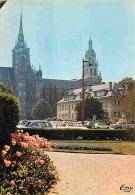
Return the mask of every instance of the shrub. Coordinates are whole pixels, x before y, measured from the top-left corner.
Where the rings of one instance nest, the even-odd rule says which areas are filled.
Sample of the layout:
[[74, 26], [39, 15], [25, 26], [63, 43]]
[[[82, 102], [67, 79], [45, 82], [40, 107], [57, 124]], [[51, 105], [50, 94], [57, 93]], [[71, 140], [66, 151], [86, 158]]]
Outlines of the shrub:
[[0, 148], [1, 148], [3, 144], [7, 143], [8, 140], [10, 136], [10, 133], [15, 131], [16, 125], [18, 124], [20, 115], [20, 107], [19, 103], [18, 98], [17, 98], [13, 95], [8, 93], [0, 92], [0, 136]]
[[47, 192], [53, 183], [55, 183], [58, 178], [58, 176], [56, 172], [55, 167], [53, 163], [48, 156], [43, 151], [40, 147], [41, 146], [46, 146], [51, 153], [52, 149], [50, 146], [50, 143], [45, 139], [41, 139], [38, 135], [34, 136], [29, 136], [28, 132], [24, 134], [23, 133], [19, 133], [13, 134], [12, 132], [11, 137], [12, 137], [11, 144], [10, 146], [5, 145], [3, 150], [2, 151], [0, 166], [0, 194], [5, 194], [5, 195], [10, 193], [13, 194], [21, 195], [26, 194], [37, 194], [40, 192]]

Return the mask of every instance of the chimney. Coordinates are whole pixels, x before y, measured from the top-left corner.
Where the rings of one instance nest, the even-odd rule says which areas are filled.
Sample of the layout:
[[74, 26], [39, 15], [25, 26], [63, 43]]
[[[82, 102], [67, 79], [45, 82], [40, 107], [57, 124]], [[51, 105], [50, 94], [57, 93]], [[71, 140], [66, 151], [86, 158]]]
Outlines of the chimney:
[[112, 91], [112, 82], [109, 82], [109, 91]]

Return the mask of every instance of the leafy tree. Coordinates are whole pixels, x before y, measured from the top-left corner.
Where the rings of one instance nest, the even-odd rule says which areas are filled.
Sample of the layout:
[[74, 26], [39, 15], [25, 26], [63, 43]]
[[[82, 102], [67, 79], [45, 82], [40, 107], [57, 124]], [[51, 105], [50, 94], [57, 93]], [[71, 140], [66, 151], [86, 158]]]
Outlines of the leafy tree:
[[0, 92], [0, 136], [0, 148], [3, 144], [7, 144], [8, 140], [9, 136], [10, 138], [10, 133], [15, 131], [16, 125], [18, 124], [20, 116], [20, 107], [18, 98], [17, 98], [13, 95], [9, 93]]
[[[88, 98], [90, 99], [85, 99], [84, 104], [84, 117], [85, 121], [87, 119], [93, 119], [93, 115], [96, 115], [97, 120], [98, 119], [102, 119], [104, 116], [104, 110], [102, 109], [102, 105], [97, 99], [93, 98]], [[82, 118], [82, 102], [78, 103], [76, 107], [77, 115], [77, 120], [81, 120]]]
[[64, 87], [62, 87], [59, 93], [59, 99], [62, 99], [63, 97], [66, 93], [66, 91]]
[[32, 117], [38, 119], [42, 120], [49, 117], [52, 117], [52, 110], [50, 106], [44, 99], [40, 99], [34, 106], [32, 110]]
[[0, 92], [2, 92], [9, 93], [13, 95], [14, 94], [11, 88], [3, 83], [1, 81], [0, 84]]
[[119, 80], [119, 84], [123, 86], [124, 88], [125, 86], [126, 84], [128, 88], [128, 90], [132, 90], [135, 86], [135, 80], [134, 79], [130, 77], [125, 77], [127, 78], [123, 78], [120, 82]]
[[135, 88], [133, 88], [129, 93], [129, 95], [127, 97], [123, 98], [123, 101], [121, 105], [121, 111], [126, 114], [127, 114], [127, 119], [130, 120], [134, 121], [135, 119]]

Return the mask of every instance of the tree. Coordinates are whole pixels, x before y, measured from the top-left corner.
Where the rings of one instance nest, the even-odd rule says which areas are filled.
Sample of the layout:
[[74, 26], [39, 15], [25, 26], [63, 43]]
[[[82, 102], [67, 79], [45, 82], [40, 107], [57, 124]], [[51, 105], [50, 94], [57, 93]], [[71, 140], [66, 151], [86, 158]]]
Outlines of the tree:
[[128, 90], [132, 90], [135, 86], [135, 80], [134, 79], [130, 77], [125, 77], [127, 78], [123, 78], [120, 82], [119, 80], [119, 84], [123, 86], [124, 87], [127, 85]]
[[1, 81], [0, 84], [0, 92], [2, 92], [9, 93], [13, 95], [14, 94], [11, 88], [3, 83]]
[[17, 98], [13, 95], [9, 93], [0, 92], [0, 136], [0, 148], [3, 144], [7, 144], [8, 140], [10, 136], [11, 132], [14, 132], [19, 121], [20, 117], [20, 106], [18, 98]]
[[129, 95], [127, 97], [123, 98], [123, 101], [121, 107], [121, 111], [126, 114], [127, 114], [127, 119], [130, 120], [134, 121], [135, 119], [135, 88], [133, 88], [129, 93]]
[[[96, 99], [92, 97], [91, 98], [87, 99], [89, 98], [85, 99], [84, 104], [84, 117], [85, 121], [87, 119], [93, 119], [93, 115], [96, 115], [97, 120], [98, 119], [102, 119], [104, 116], [104, 110], [102, 108], [102, 104]], [[77, 115], [77, 120], [81, 120], [82, 118], [82, 102], [78, 103], [76, 107]]]
[[36, 119], [42, 120], [48, 118], [48, 117], [52, 117], [52, 110], [50, 106], [44, 99], [40, 99], [34, 106], [32, 110], [32, 117]]

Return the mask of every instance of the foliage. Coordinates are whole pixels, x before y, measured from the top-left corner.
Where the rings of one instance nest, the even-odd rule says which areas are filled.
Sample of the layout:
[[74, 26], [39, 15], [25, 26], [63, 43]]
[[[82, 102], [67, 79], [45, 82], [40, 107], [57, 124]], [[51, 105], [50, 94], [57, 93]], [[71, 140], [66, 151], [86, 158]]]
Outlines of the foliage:
[[119, 80], [119, 84], [123, 86], [123, 87], [127, 86], [128, 88], [128, 90], [132, 90], [135, 86], [135, 80], [134, 79], [130, 77], [125, 77], [127, 78], [123, 78], [120, 82]]
[[[88, 98], [90, 99], [85, 99], [84, 104], [84, 120], [91, 119], [93, 119], [93, 115], [96, 115], [96, 119], [102, 119], [104, 116], [104, 112], [102, 108], [102, 105], [97, 99], [93, 98]], [[78, 103], [76, 107], [77, 115], [77, 120], [81, 120], [82, 118], [82, 102]]]
[[37, 119], [42, 120], [44, 119], [52, 116], [52, 110], [50, 106], [44, 99], [40, 99], [34, 106], [32, 110], [32, 117]]
[[11, 141], [11, 145], [9, 146], [5, 145], [3, 150], [2, 150], [0, 166], [0, 194], [15, 194], [19, 195], [32, 194], [37, 194], [40, 192], [47, 192], [48, 190], [51, 186], [58, 178], [58, 176], [56, 172], [55, 167], [53, 163], [48, 156], [48, 155], [45, 154], [41, 148], [41, 146], [47, 147], [48, 151], [52, 152], [52, 146], [51, 148], [49, 141], [48, 143], [46, 139], [41, 139], [38, 135], [34, 136], [29, 136], [28, 132], [24, 134], [19, 132], [14, 134], [12, 132], [11, 136], [12, 140]]
[[9, 93], [13, 95], [14, 94], [11, 88], [3, 83], [1, 81], [0, 84], [0, 92], [2, 92]]
[[7, 142], [11, 132], [14, 132], [17, 124], [18, 124], [20, 116], [20, 107], [18, 98], [17, 98], [13, 95], [8, 93], [0, 92], [0, 136], [0, 149], [3, 143], [4, 145]]
[[133, 121], [135, 121], [135, 88], [133, 88], [129, 93], [129, 95], [127, 97], [123, 98], [123, 101], [121, 106], [121, 110], [123, 113], [127, 114], [127, 119]]
[[63, 149], [78, 150], [90, 150], [105, 151], [111, 151], [113, 150], [109, 147], [101, 145], [97, 145], [99, 146], [92, 144], [88, 144], [90, 145], [83, 143], [57, 143], [56, 149]]

